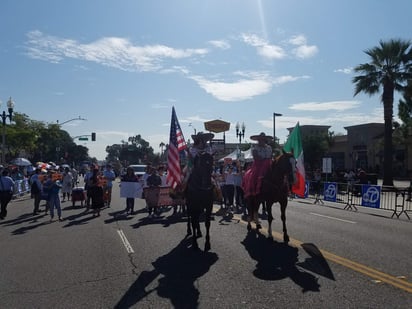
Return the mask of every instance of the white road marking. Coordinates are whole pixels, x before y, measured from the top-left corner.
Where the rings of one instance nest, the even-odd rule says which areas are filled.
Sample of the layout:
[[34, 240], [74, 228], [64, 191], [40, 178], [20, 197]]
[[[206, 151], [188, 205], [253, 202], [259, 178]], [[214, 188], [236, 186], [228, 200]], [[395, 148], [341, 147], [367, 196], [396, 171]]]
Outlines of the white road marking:
[[123, 243], [124, 247], [125, 247], [127, 252], [130, 253], [134, 253], [134, 251], [130, 244], [125, 235], [121, 229], [117, 230], [117, 231]]
[[326, 218], [335, 220], [348, 223], [352, 224], [356, 224], [356, 222], [342, 219], [334, 217], [323, 215], [315, 213], [309, 213], [316, 216], [317, 216]]

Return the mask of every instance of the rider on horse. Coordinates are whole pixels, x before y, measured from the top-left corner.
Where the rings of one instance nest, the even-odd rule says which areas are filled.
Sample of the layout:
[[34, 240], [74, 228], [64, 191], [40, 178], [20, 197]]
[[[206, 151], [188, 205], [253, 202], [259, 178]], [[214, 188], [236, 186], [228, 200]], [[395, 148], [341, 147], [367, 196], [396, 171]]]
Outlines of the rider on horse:
[[258, 135], [254, 135], [249, 138], [258, 142], [252, 149], [253, 161], [252, 165], [247, 173], [250, 173], [250, 177], [247, 178], [247, 182], [243, 184], [244, 194], [245, 198], [251, 195], [258, 195], [261, 190], [262, 181], [263, 177], [270, 167], [272, 162], [272, 147], [267, 144], [273, 140], [272, 136], [268, 136], [263, 132]]
[[199, 218], [201, 213], [205, 212], [206, 239], [205, 244], [205, 251], [210, 250], [210, 220], [213, 204], [213, 182], [212, 184], [213, 161], [212, 148], [206, 144], [213, 139], [214, 134], [210, 133], [204, 133], [200, 132], [196, 135], [192, 135], [193, 141], [194, 141], [193, 145], [189, 150], [189, 154], [186, 178], [187, 184], [185, 192], [187, 205], [188, 217], [188, 234], [191, 234], [190, 227], [193, 231], [192, 244], [192, 248], [198, 249], [197, 238], [201, 236]]

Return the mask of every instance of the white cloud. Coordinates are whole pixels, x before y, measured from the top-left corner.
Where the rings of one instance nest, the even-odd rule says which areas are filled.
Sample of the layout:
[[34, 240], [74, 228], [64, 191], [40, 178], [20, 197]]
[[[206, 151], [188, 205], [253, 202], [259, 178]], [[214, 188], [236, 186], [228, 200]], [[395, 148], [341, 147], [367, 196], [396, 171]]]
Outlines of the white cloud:
[[196, 81], [201, 88], [218, 99], [224, 101], [239, 101], [243, 100], [250, 99], [255, 96], [261, 95], [267, 93], [271, 90], [272, 86], [271, 80], [261, 79], [241, 79], [235, 82], [228, 82], [216, 81], [208, 80], [200, 76], [192, 76], [191, 78]]
[[217, 48], [219, 48], [225, 50], [230, 48], [231, 47], [229, 43], [227, 41], [223, 40], [212, 40], [208, 42], [208, 43]]
[[258, 47], [258, 54], [268, 59], [283, 59], [286, 55], [285, 51], [281, 47], [273, 45], [266, 45]]
[[292, 50], [292, 52], [297, 58], [304, 59], [310, 58], [314, 56], [318, 53], [318, 49], [316, 46], [312, 45], [302, 45]]
[[39, 31], [32, 31], [27, 34], [28, 38], [27, 45], [27, 53], [30, 57], [55, 63], [59, 63], [65, 58], [79, 59], [93, 62], [127, 71], [155, 71], [162, 68], [162, 62], [166, 60], [173, 60], [205, 55], [209, 52], [207, 49], [178, 49], [162, 45], [153, 45], [139, 46], [135, 45], [126, 38], [108, 37], [103, 38], [88, 44], [82, 44], [74, 40], [57, 38], [57, 37], [46, 35]]
[[[256, 48], [259, 55], [267, 59], [283, 59], [287, 57], [287, 52], [284, 47], [277, 45], [271, 44], [264, 39], [254, 34], [247, 34], [243, 33], [241, 36], [243, 41], [247, 44]], [[290, 52], [291, 54], [300, 59], [306, 59], [315, 56], [318, 52], [318, 47], [314, 45], [308, 45], [306, 37], [303, 35], [296, 35], [285, 41], [285, 45], [289, 44], [295, 46]]]
[[352, 67], [346, 67], [348, 68], [337, 69], [333, 71], [336, 73], [351, 74], [353, 72], [353, 68]]
[[292, 105], [288, 108], [293, 110], [312, 111], [319, 111], [332, 110], [341, 111], [356, 108], [360, 106], [360, 102], [358, 101], [332, 101], [328, 102], [309, 102], [292, 104]]
[[262, 38], [261, 38], [254, 34], [242, 34], [241, 36], [244, 42], [249, 45], [257, 48], [257, 53], [263, 57], [269, 59], [282, 59], [286, 57], [286, 53], [282, 47], [276, 45], [272, 45]]
[[306, 37], [303, 35], [297, 35], [292, 37], [287, 41], [291, 44], [294, 45], [306, 45], [307, 41]]

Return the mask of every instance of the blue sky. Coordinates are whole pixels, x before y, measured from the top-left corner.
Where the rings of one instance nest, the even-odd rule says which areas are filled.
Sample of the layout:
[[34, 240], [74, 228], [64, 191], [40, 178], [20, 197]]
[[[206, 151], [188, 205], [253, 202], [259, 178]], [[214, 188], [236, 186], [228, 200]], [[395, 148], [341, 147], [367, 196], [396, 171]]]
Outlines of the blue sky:
[[[371, 122], [383, 122], [383, 111], [379, 96], [369, 97], [363, 94], [354, 97], [353, 66], [370, 61], [363, 50], [379, 45], [379, 41], [395, 38], [411, 39], [412, 2], [408, 0], [351, 0], [343, 1], [321, 0], [249, 0], [166, 1], [102, 0], [2, 0], [0, 4], [0, 96], [2, 112], [10, 95], [15, 102], [15, 110], [36, 120], [61, 123], [79, 116], [87, 120], [70, 121], [62, 126], [72, 137], [97, 132], [97, 142], [75, 141], [89, 148], [89, 155], [104, 159], [106, 146], [127, 141], [128, 137], [140, 134], [158, 153], [160, 142], [168, 143], [171, 111], [174, 105], [186, 140], [196, 131], [204, 131], [204, 121], [220, 119], [231, 123], [231, 130], [225, 133], [227, 142], [236, 142], [235, 123], [246, 123], [245, 142], [250, 141], [250, 136], [262, 132], [273, 135], [273, 112], [282, 113], [282, 117], [276, 117], [276, 134], [283, 143], [288, 135], [287, 127], [292, 127], [299, 121], [301, 125], [331, 125], [331, 131], [346, 134], [345, 126]], [[395, 117], [397, 113], [398, 96], [395, 100]], [[223, 138], [221, 132], [215, 138]]]

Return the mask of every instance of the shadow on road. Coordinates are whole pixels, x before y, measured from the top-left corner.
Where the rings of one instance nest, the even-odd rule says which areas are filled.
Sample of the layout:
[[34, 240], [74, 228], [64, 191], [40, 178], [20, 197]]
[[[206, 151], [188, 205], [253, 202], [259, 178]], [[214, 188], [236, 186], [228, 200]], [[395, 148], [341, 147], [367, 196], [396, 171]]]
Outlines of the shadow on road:
[[[185, 238], [171, 251], [167, 254], [160, 257], [152, 263], [154, 269], [150, 271], [143, 271], [118, 302], [115, 308], [129, 308], [137, 304], [148, 295], [156, 291], [159, 297], [170, 299], [173, 308], [198, 308], [199, 292], [195, 285], [196, 280], [208, 272], [211, 266], [219, 259], [216, 253], [207, 253], [190, 249], [191, 242], [191, 238]], [[158, 278], [156, 287], [149, 289], [147, 288]]]
[[332, 270], [330, 268], [328, 263], [320, 251], [317, 246], [311, 243], [305, 243], [300, 246], [310, 255], [310, 258], [305, 259], [305, 261], [301, 263], [297, 263], [297, 265], [313, 272], [329, 279], [335, 280]]
[[320, 286], [317, 278], [310, 273], [301, 270], [297, 268], [298, 256], [298, 249], [285, 244], [270, 240], [264, 235], [253, 230], [253, 231], [248, 232], [246, 238], [241, 242], [249, 254], [251, 258], [257, 262], [256, 267], [253, 273], [256, 277], [262, 280], [281, 280], [286, 278], [290, 278], [295, 283], [301, 287], [303, 293], [309, 291], [320, 292]]

